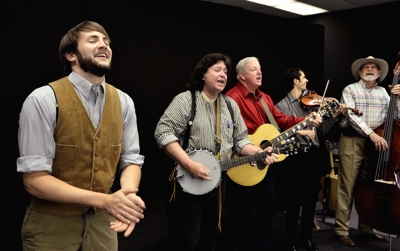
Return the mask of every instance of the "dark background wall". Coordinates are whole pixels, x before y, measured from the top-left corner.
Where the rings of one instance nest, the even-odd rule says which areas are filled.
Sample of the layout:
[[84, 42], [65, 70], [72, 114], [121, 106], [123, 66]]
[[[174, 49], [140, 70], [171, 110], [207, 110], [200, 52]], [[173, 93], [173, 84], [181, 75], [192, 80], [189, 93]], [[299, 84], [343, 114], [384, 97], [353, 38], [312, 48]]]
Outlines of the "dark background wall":
[[[58, 47], [62, 36], [75, 25], [85, 20], [97, 21], [105, 27], [112, 39], [113, 59], [113, 68], [107, 76], [107, 81], [129, 94], [134, 100], [137, 112], [142, 152], [146, 157], [140, 189], [140, 194], [148, 205], [160, 201], [164, 182], [167, 178], [163, 164], [164, 154], [156, 146], [153, 139], [153, 133], [159, 118], [173, 97], [184, 88], [196, 63], [207, 53], [220, 52], [231, 56], [234, 66], [242, 57], [253, 56], [259, 57], [263, 71], [263, 85], [261, 89], [271, 95], [276, 103], [282, 98], [290, 88], [280, 85], [280, 77], [284, 69], [291, 67], [302, 67], [310, 81], [308, 87], [322, 95], [327, 78], [333, 79], [326, 95], [338, 98], [343, 87], [353, 81], [350, 71], [351, 64], [355, 59], [371, 55], [386, 59], [392, 68], [397, 61], [396, 55], [399, 50], [399, 40], [396, 34], [397, 26], [396, 11], [400, 6], [399, 2], [362, 9], [289, 20], [247, 11], [234, 7], [196, 1], [160, 0], [134, 2], [124, 1], [13, 1], [2, 7], [1, 28], [2, 67], [0, 72], [3, 83], [1, 105], [1, 127], [3, 147], [2, 155], [4, 175], [1, 189], [3, 193], [2, 214], [13, 221], [8, 225], [0, 240], [0, 244], [20, 238], [20, 227], [29, 198], [23, 187], [20, 174], [16, 172], [16, 160], [19, 156], [17, 143], [18, 117], [23, 101], [34, 89], [64, 76], [59, 62]], [[234, 70], [229, 77], [227, 90], [236, 83]], [[391, 82], [391, 72], [383, 85]]]
[[[377, 58], [381, 58], [387, 61], [389, 65], [389, 71], [387, 76], [380, 85], [386, 87], [393, 82], [393, 70], [396, 64], [400, 59], [397, 54], [400, 50], [400, 37], [395, 26], [399, 23], [397, 19], [400, 2], [393, 3], [383, 4], [364, 8], [308, 17], [300, 18], [302, 22], [318, 24], [324, 26], [324, 64], [323, 77], [324, 81], [331, 79], [326, 96], [340, 98], [342, 89], [348, 84], [355, 81], [351, 73], [351, 65], [356, 59], [371, 56]], [[337, 141], [340, 134], [337, 123], [326, 137]], [[323, 93], [325, 86], [325, 81], [323, 85], [315, 88], [319, 93]], [[309, 82], [314, 82], [312, 78]]]
[[389, 73], [381, 85], [386, 86], [392, 83], [394, 66], [400, 58], [395, 55], [400, 51], [400, 37], [398, 34], [396, 26], [398, 24], [397, 19], [400, 2], [392, 3], [334, 13], [312, 17], [306, 17], [300, 20], [307, 22], [323, 25], [325, 29], [324, 72], [324, 78], [332, 78], [332, 83], [329, 94], [339, 97], [343, 87], [354, 80], [350, 70], [351, 65], [354, 60], [363, 57], [372, 56], [385, 59], [389, 65]]

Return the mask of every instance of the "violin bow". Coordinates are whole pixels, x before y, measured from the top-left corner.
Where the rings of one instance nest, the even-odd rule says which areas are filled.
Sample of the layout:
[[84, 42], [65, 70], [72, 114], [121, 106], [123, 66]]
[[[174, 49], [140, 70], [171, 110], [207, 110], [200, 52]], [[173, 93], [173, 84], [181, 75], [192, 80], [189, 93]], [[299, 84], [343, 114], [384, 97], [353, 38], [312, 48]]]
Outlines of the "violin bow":
[[324, 96], [325, 98], [326, 93], [330, 80], [329, 78], [327, 81], [327, 82], [324, 92], [322, 98], [320, 106], [318, 110], [319, 113], [320, 111], [324, 101]]
[[[321, 109], [324, 102], [324, 98], [326, 94], [327, 89], [330, 81], [330, 79], [328, 79], [324, 92], [322, 97], [320, 107], [319, 105], [318, 113], [319, 113]], [[315, 127], [312, 127], [312, 130], [315, 131]]]

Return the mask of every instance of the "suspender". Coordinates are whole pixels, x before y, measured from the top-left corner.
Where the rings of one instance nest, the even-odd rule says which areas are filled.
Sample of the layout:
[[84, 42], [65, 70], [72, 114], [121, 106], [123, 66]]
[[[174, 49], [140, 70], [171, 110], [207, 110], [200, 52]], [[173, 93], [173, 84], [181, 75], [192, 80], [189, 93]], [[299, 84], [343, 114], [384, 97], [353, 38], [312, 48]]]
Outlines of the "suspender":
[[187, 126], [186, 128], [184, 140], [182, 148], [185, 150], [187, 148], [190, 135], [191, 126], [192, 126], [196, 111], [196, 100], [195, 91], [191, 91], [192, 100], [192, 104], [191, 109], [189, 121], [187, 122]]
[[[193, 90], [191, 90], [192, 102], [191, 108], [190, 117], [187, 123], [187, 126], [185, 132], [184, 140], [182, 148], [185, 150], [187, 148], [189, 139], [190, 137], [190, 133], [191, 127], [193, 123], [196, 111], [196, 100], [195, 91]], [[228, 99], [226, 95], [222, 94], [221, 94], [224, 98], [231, 116], [233, 127], [234, 125], [234, 115], [232, 106], [229, 99]]]

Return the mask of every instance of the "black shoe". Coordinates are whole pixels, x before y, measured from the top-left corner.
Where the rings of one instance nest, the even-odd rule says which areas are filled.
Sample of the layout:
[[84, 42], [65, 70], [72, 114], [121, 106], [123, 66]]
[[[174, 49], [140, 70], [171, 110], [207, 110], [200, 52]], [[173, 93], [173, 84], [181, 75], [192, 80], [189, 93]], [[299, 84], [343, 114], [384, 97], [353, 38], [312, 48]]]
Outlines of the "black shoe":
[[304, 248], [308, 251], [318, 251], [318, 249], [315, 245], [311, 240], [302, 240], [300, 241], [299, 242], [299, 246]]

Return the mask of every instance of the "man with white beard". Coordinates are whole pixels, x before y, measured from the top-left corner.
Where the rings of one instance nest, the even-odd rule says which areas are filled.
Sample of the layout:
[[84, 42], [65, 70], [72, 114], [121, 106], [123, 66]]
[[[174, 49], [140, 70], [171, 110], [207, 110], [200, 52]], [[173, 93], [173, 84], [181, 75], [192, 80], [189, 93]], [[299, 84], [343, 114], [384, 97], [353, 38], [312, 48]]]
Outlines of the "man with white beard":
[[[366, 140], [371, 140], [377, 151], [382, 151], [388, 149], [388, 144], [385, 139], [373, 131], [385, 122], [388, 111], [390, 98], [384, 87], [378, 85], [386, 76], [388, 72], [388, 63], [384, 60], [370, 56], [369, 57], [358, 59], [354, 61], [351, 68], [353, 76], [358, 82], [346, 86], [342, 92], [341, 103], [345, 104], [349, 107], [355, 107], [364, 113], [361, 117], [350, 111], [345, 112], [340, 124], [342, 131], [339, 146], [339, 159], [337, 189], [337, 206], [335, 212], [335, 232], [338, 237], [340, 243], [347, 246], [354, 247], [355, 245], [349, 234], [349, 226], [351, 211], [353, 203], [353, 196], [354, 188], [358, 175], [364, 168], [365, 164], [364, 144]], [[368, 237], [369, 239], [384, 242], [388, 242], [388, 237], [376, 233], [376, 230], [364, 223], [360, 219], [358, 223], [358, 229], [360, 233]], [[391, 88], [391, 93], [396, 94], [400, 94], [400, 84]], [[397, 107], [395, 117], [398, 118], [398, 108], [400, 104], [399, 99], [397, 99]]]

